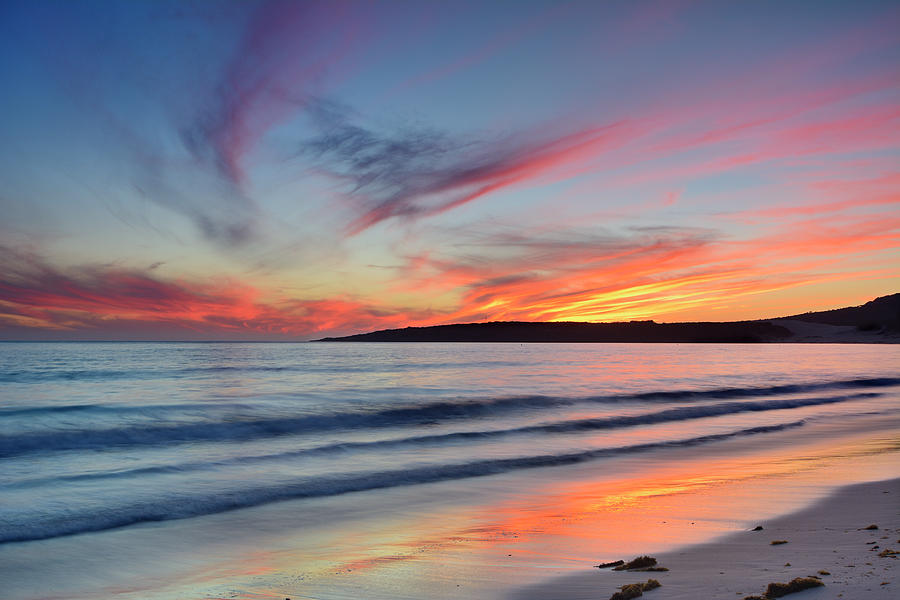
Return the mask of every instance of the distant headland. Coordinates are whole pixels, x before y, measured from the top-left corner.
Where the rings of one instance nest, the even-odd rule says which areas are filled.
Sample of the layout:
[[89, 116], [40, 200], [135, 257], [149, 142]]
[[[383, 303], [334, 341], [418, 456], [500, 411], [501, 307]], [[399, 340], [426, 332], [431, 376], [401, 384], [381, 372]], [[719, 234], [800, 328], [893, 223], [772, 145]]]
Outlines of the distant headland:
[[602, 323], [586, 322], [493, 322], [456, 324], [383, 330], [341, 337], [328, 337], [315, 341], [332, 342], [548, 342], [575, 343], [608, 342], [657, 343], [900, 343], [900, 293], [878, 298], [860, 306], [788, 316], [774, 319], [728, 322], [657, 323], [652, 320]]

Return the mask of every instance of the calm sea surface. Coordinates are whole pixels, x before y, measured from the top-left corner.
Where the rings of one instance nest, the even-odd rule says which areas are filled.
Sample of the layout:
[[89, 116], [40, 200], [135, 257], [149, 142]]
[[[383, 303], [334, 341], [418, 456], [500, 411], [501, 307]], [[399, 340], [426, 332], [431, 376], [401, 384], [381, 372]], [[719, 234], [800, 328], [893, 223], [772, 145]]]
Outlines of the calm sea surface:
[[803, 505], [839, 485], [900, 475], [900, 347], [887, 345], [495, 344], [0, 343], [0, 575], [4, 598], [502, 598], [516, 586], [633, 552], [703, 541]]

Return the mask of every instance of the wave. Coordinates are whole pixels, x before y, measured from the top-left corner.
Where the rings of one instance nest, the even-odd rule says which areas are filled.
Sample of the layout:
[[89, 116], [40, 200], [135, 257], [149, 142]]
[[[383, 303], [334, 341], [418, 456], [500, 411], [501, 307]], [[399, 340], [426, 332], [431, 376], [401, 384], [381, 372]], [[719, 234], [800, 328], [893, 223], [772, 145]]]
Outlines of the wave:
[[492, 475], [532, 468], [571, 465], [601, 458], [671, 448], [691, 447], [751, 435], [781, 431], [803, 425], [802, 420], [782, 424], [758, 427], [679, 440], [647, 443], [623, 447], [603, 448], [571, 453], [536, 455], [512, 458], [478, 460], [466, 463], [440, 465], [293, 481], [277, 486], [259, 487], [207, 495], [191, 494], [173, 494], [164, 499], [155, 498], [121, 507], [108, 506], [93, 512], [69, 512], [57, 518], [37, 519], [30, 517], [17, 524], [7, 517], [0, 533], [0, 543], [23, 542], [118, 528], [142, 523], [181, 519], [251, 507], [283, 500], [332, 496], [356, 492]]
[[[290, 417], [281, 416], [260, 418], [232, 415], [230, 420], [195, 422], [179, 424], [155, 424], [97, 429], [59, 429], [0, 436], [0, 458], [35, 452], [81, 450], [196, 442], [229, 442], [299, 434], [316, 431], [434, 424], [441, 421], [489, 416], [509, 409], [542, 408], [580, 402], [621, 401], [625, 399], [647, 399], [648, 393], [634, 395], [580, 398], [554, 398], [542, 396], [511, 397], [479, 401], [443, 402], [365, 412], [351, 412]], [[858, 394], [831, 398], [805, 398], [773, 401], [769, 404], [737, 403], [677, 408], [645, 415], [590, 419], [532, 426], [521, 428], [519, 432], [559, 432], [618, 427], [692, 418], [721, 414], [806, 406], [843, 401], [867, 396]], [[786, 388], [795, 393], [802, 387], [804, 391], [826, 387], [878, 387], [900, 383], [900, 379], [861, 379], [803, 386], [772, 386], [767, 388], [733, 388], [714, 390], [652, 393], [665, 395], [670, 400], [679, 394], [678, 399], [726, 397], [787, 393]], [[439, 436], [447, 440], [473, 438], [499, 434], [491, 431], [450, 433]]]
[[174, 412], [182, 412], [191, 413], [228, 410], [241, 410], [250, 411], [254, 409], [250, 404], [227, 403], [181, 403], [179, 404], [136, 404], [132, 405], [114, 404], [81, 404], [23, 407], [0, 407], [0, 417], [34, 416], [73, 413], [89, 415], [110, 415], [128, 414], [150, 415], [164, 418]]
[[427, 443], [443, 443], [448, 441], [482, 439], [520, 434], [539, 433], [573, 433], [695, 419], [744, 413], [797, 408], [838, 403], [853, 400], [878, 397], [879, 393], [861, 393], [841, 396], [756, 402], [735, 402], [698, 406], [679, 407], [647, 414], [570, 420], [498, 430], [456, 432], [436, 435], [410, 437], [397, 440], [336, 444], [338, 448], [345, 449], [351, 447], [377, 444], [390, 446]]
[[289, 370], [298, 370], [298, 367], [283, 366], [232, 366], [221, 365], [209, 367], [189, 367], [178, 369], [58, 369], [44, 371], [34, 370], [11, 371], [0, 375], [0, 382], [11, 383], [38, 383], [52, 381], [98, 381], [126, 379], [139, 379], [176, 378], [196, 375], [235, 372], [277, 372]]
[[[789, 384], [772, 386], [739, 388], [735, 387], [700, 390], [675, 390], [578, 397], [557, 397], [541, 395], [531, 395], [435, 402], [413, 406], [403, 406], [378, 412], [368, 412], [363, 414], [401, 417], [418, 413], [425, 419], [431, 418], [472, 417], [512, 409], [549, 408], [587, 402], [609, 403], [635, 401], [681, 401], [695, 399], [705, 399], [755, 397], [844, 389], [857, 387], [866, 388], [888, 387], [900, 385], [900, 378], [861, 378], [817, 383]], [[143, 413], [159, 411], [162, 418], [166, 412], [184, 410], [251, 409], [251, 404], [222, 404], [210, 402], [191, 404], [127, 405], [117, 404], [91, 404], [58, 405], [26, 407], [0, 407], [0, 417], [6, 416], [72, 412], [123, 413]], [[216, 367], [216, 369], [228, 369], [231, 367]], [[334, 417], [352, 416], [335, 414]]]
[[381, 450], [424, 445], [438, 445], [456, 441], [483, 441], [515, 435], [539, 433], [574, 433], [680, 421], [753, 412], [799, 408], [877, 397], [878, 393], [861, 393], [841, 396], [756, 402], [735, 402], [701, 406], [681, 407], [640, 415], [572, 420], [497, 430], [456, 432], [363, 442], [340, 442], [297, 450], [259, 455], [242, 456], [212, 461], [202, 461], [145, 467], [104, 473], [90, 473], [24, 481], [25, 486], [41, 485], [49, 481], [55, 482], [125, 478], [146, 475], [197, 471], [222, 466], [258, 463], [339, 452]]
[[[531, 395], [478, 399], [461, 399], [454, 401], [444, 401], [359, 413], [324, 415], [338, 419], [360, 415], [398, 417], [410, 416], [427, 420], [433, 418], [476, 417], [506, 410], [542, 408], [551, 408], [582, 403], [609, 403], [639, 401], [682, 401], [694, 399], [722, 399], [770, 396], [855, 388], [874, 388], [900, 385], [900, 378], [862, 378], [818, 383], [790, 384], [772, 386], [740, 388], [735, 387], [700, 390], [670, 390], [579, 397], [557, 397], [541, 395]], [[25, 407], [0, 407], [0, 417], [6, 416], [72, 412], [123, 413], [145, 413], [158, 411], [163, 418], [170, 412], [185, 410], [190, 411], [201, 410], [238, 409], [253, 410], [253, 405], [232, 403], [224, 404], [210, 402], [190, 404], [129, 405], [115, 404], [84, 404]]]
[[804, 393], [843, 389], [858, 387], [864, 388], [881, 387], [887, 387], [900, 385], [900, 378], [892, 378], [881, 377], [877, 378], [859, 378], [826, 382], [795, 384], [786, 384], [771, 386], [740, 388], [718, 388], [706, 390], [668, 391], [657, 391], [633, 394], [626, 398], [637, 400], [683, 400], [695, 398], [735, 398]]
[[289, 365], [219, 365], [204, 367], [186, 367], [174, 369], [65, 369], [8, 371], [0, 374], [0, 383], [36, 383], [56, 381], [101, 381], [105, 380], [179, 378], [195, 376], [236, 373], [302, 372], [307, 373], [356, 373], [377, 372], [382, 369], [393, 371], [419, 370], [424, 368], [433, 369], [514, 366], [522, 366], [520, 362], [494, 360], [496, 361], [426, 363], [392, 363], [388, 366], [375, 364], [370, 366], [339, 364], [333, 366]]

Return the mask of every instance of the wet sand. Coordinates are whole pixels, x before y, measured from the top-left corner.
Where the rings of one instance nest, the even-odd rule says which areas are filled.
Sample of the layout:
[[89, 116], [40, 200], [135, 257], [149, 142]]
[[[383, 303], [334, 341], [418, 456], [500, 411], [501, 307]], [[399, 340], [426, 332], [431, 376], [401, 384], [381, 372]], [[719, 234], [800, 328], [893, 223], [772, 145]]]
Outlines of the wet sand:
[[[851, 599], [860, 598], [888, 600], [900, 596], [900, 580], [897, 576], [900, 555], [892, 556], [884, 550], [900, 551], [900, 478], [842, 488], [824, 500], [804, 510], [761, 524], [762, 530], [741, 532], [710, 543], [657, 555], [648, 547], [646, 553], [657, 558], [660, 566], [668, 568], [667, 572], [616, 572], [609, 569], [592, 569], [518, 590], [510, 596], [510, 600], [606, 600], [622, 585], [657, 579], [663, 586], [643, 594], [648, 600], [727, 599], [763, 594], [770, 582], [788, 582], [797, 577], [817, 576], [826, 585], [787, 596], [798, 600]], [[599, 556], [596, 564], [620, 559], [629, 560], [634, 556]], [[788, 543], [772, 545], [778, 539]], [[878, 529], [865, 529], [874, 524]]]

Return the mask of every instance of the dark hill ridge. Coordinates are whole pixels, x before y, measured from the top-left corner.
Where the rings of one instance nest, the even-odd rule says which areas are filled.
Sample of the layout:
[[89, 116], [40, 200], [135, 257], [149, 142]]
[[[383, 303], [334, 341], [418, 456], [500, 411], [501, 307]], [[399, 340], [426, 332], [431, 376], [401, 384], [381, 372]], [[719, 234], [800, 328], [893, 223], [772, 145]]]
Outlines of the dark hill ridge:
[[659, 323], [652, 321], [640, 321], [605, 323], [575, 322], [494, 322], [459, 324], [384, 330], [342, 337], [330, 337], [317, 341], [350, 342], [631, 342], [708, 343], [805, 342], [900, 342], [900, 293], [876, 299], [861, 306], [785, 317], [781, 319], [729, 322]]
[[659, 324], [652, 321], [636, 321], [615, 323], [561, 322], [521, 322], [511, 321], [446, 325], [386, 330], [337, 338], [326, 338], [320, 341], [329, 341], [476, 342], [716, 342], [755, 342], [790, 337], [790, 332], [787, 328], [766, 322], [711, 323], [685, 323]]
[[783, 318], [785, 319], [824, 324], [857, 327], [862, 330], [873, 330], [884, 328], [900, 332], [900, 293], [877, 298], [863, 305], [825, 311], [806, 313]]

